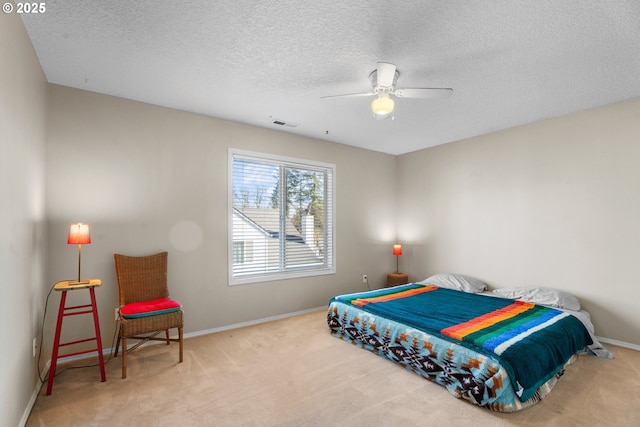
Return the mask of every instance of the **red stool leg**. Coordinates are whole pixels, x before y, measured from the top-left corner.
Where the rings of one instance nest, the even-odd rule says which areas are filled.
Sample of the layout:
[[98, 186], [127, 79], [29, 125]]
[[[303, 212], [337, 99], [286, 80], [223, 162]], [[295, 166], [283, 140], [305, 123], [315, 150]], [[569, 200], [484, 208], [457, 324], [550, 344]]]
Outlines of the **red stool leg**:
[[102, 382], [106, 381], [106, 377], [105, 370], [103, 353], [101, 337], [97, 307], [94, 289], [93, 287], [89, 289], [91, 298], [92, 310], [93, 314], [94, 324], [96, 334], [97, 348], [99, 360], [101, 375], [101, 380]]
[[62, 323], [64, 314], [67, 291], [62, 291], [57, 321], [55, 336], [54, 340], [52, 356], [50, 364], [49, 374], [46, 395], [50, 395], [52, 391], [53, 383], [55, 375], [57, 363]]

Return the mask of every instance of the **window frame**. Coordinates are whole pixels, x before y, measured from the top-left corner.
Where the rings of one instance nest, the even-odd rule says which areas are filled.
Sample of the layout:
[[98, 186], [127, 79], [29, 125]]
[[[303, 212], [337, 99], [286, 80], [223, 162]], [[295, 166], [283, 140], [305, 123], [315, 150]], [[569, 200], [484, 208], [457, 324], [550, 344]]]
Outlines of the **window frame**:
[[[336, 165], [332, 164], [291, 157], [238, 149], [229, 148], [228, 155], [228, 236], [227, 247], [228, 269], [228, 286], [245, 284], [324, 275], [335, 274], [336, 270], [335, 218], [336, 202]], [[275, 272], [264, 272], [234, 275], [233, 261], [234, 255], [234, 197], [233, 192], [234, 176], [233, 169], [234, 161], [237, 157], [258, 162], [275, 163], [282, 167], [296, 168], [319, 171], [323, 171], [326, 175], [324, 211], [325, 219], [325, 226], [327, 226], [325, 247], [327, 252], [323, 267], [318, 267], [307, 269], [298, 267], [285, 271], [281, 269]]]

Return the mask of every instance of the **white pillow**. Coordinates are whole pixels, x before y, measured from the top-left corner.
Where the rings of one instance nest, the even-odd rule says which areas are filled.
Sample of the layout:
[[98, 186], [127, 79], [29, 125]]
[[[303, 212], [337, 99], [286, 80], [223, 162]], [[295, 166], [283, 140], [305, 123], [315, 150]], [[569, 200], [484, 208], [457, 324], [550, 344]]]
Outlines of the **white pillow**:
[[427, 284], [449, 289], [458, 290], [471, 293], [480, 293], [487, 289], [487, 284], [479, 280], [472, 277], [459, 274], [447, 273], [440, 273], [416, 283]]
[[513, 288], [502, 288], [491, 291], [496, 295], [512, 299], [517, 299], [537, 304], [577, 311], [581, 308], [579, 300], [574, 296], [566, 292], [555, 289], [545, 288], [521, 287], [515, 287]]

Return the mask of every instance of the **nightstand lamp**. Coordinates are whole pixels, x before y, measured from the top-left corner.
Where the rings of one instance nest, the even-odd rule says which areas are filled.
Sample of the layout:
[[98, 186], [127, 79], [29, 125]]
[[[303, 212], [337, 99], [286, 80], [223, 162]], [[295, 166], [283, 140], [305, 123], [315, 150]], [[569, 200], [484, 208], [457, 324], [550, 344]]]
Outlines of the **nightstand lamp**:
[[[71, 224], [70, 227], [67, 244], [78, 244], [78, 275], [77, 284], [83, 283], [81, 280], [81, 246], [84, 244], [90, 244], [91, 242], [88, 224], [77, 223], [75, 224]], [[86, 283], [90, 283], [87, 280]]]
[[402, 254], [402, 245], [398, 244], [394, 244], [393, 247], [392, 253], [396, 258], [396, 272], [394, 273], [392, 272], [387, 274], [387, 286], [395, 286], [408, 283], [408, 275], [404, 273], [399, 272], [399, 258]]

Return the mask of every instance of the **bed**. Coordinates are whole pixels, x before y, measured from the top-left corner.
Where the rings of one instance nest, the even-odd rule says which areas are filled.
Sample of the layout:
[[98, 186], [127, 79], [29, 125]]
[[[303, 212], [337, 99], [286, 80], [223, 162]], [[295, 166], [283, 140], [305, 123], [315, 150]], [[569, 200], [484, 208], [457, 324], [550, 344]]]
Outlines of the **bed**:
[[329, 303], [327, 321], [332, 335], [386, 358], [427, 379], [443, 386], [454, 396], [495, 411], [512, 412], [532, 406], [544, 398], [552, 389], [568, 365], [582, 352], [608, 358], [613, 357], [596, 339], [588, 313], [582, 310], [576, 298], [561, 291], [537, 288], [509, 288], [488, 292], [485, 283], [468, 276], [442, 273], [419, 282], [376, 290], [334, 296]]

